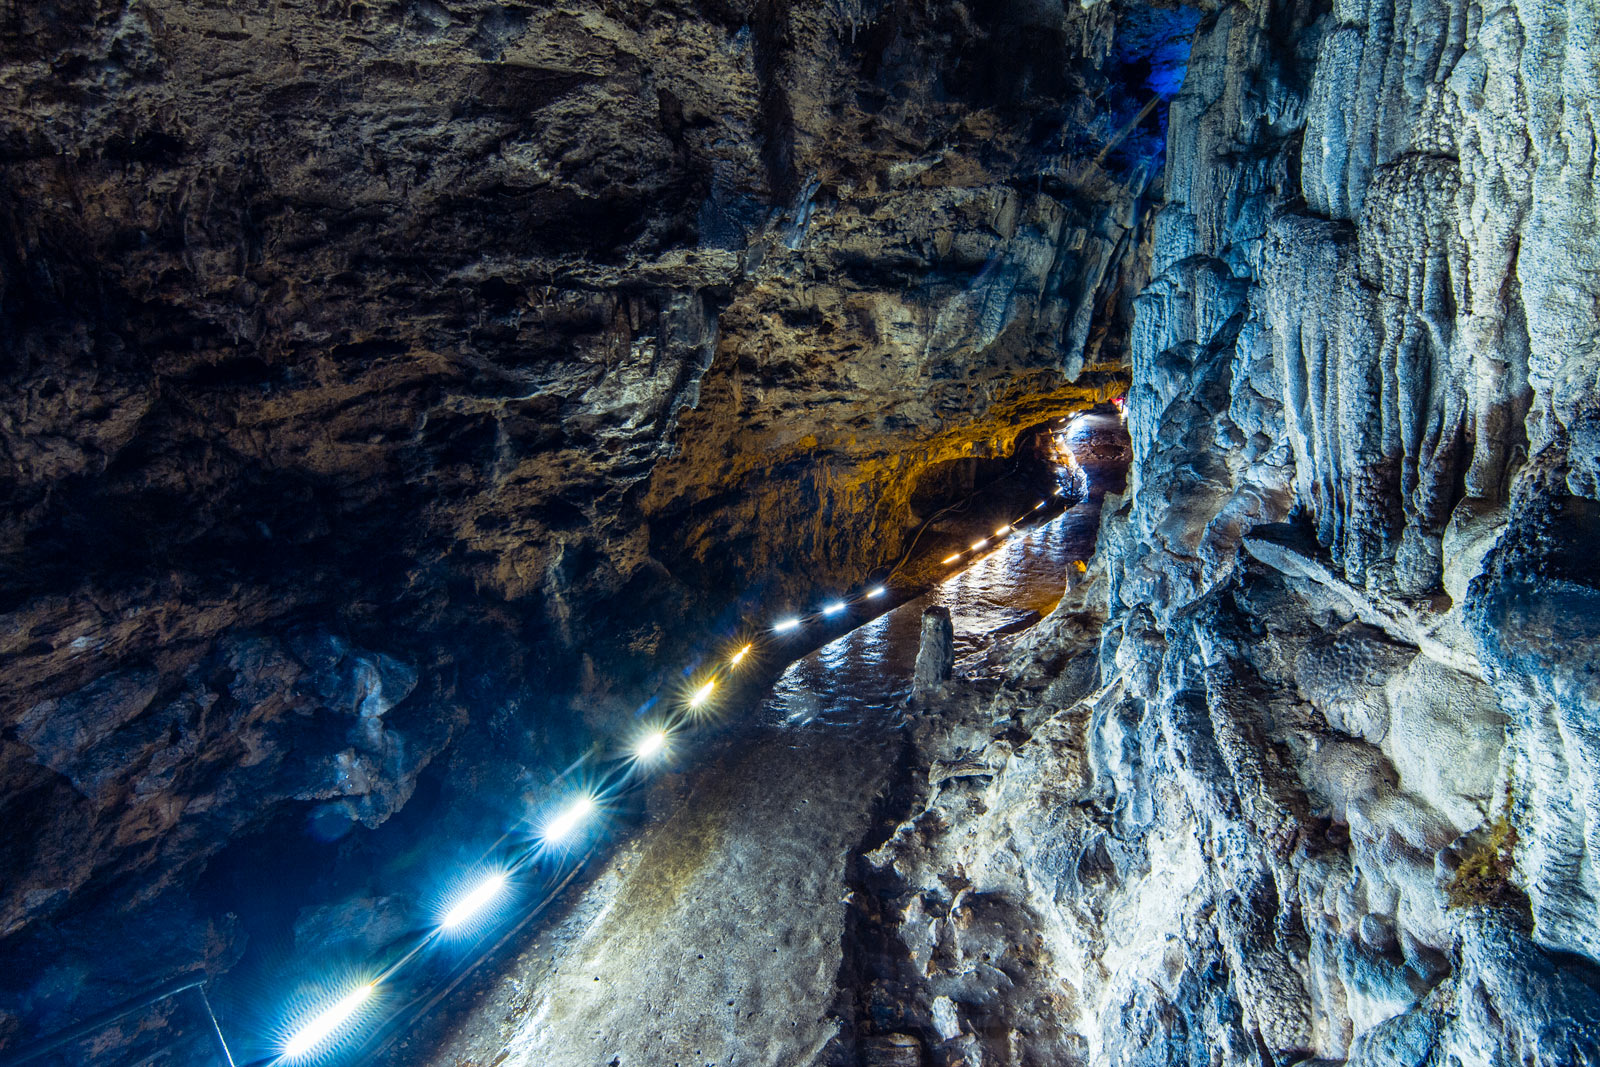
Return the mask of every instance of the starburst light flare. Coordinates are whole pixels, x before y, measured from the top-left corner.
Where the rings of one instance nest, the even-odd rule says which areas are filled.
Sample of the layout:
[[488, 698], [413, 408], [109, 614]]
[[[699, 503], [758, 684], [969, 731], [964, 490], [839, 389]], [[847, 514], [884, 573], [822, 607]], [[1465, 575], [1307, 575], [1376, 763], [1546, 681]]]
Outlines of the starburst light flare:
[[586, 794], [575, 799], [569, 806], [546, 823], [541, 835], [546, 844], [556, 844], [569, 837], [594, 809], [594, 799]]
[[376, 987], [375, 981], [359, 985], [322, 1011], [295, 1032], [283, 1049], [282, 1058], [291, 1061], [299, 1060], [323, 1045], [339, 1028], [343, 1026], [372, 995]]
[[633, 751], [636, 759], [641, 760], [649, 760], [664, 751], [668, 741], [668, 736], [665, 730], [655, 729], [645, 734], [635, 743]]
[[480, 911], [504, 891], [509, 880], [508, 872], [498, 871], [487, 876], [453, 905], [441, 921], [440, 928], [446, 931], [455, 930], [472, 920]]

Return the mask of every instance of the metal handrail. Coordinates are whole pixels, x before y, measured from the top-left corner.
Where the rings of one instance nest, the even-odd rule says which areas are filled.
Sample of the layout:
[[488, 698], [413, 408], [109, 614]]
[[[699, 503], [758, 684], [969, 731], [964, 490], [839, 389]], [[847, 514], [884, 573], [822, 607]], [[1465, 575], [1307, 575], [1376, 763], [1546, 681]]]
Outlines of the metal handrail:
[[212, 1040], [226, 1067], [236, 1067], [203, 988], [209, 977], [201, 972], [192, 972], [185, 976], [174, 980], [86, 1019], [67, 1029], [35, 1043], [0, 1060], [0, 1067], [22, 1067], [155, 1004], [194, 989], [209, 1021]]

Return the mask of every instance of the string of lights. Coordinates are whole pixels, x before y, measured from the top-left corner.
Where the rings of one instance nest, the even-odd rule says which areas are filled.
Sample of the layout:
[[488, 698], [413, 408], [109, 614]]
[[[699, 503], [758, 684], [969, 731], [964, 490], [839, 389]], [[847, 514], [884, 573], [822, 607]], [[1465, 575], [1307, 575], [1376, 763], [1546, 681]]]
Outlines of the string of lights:
[[[492, 907], [506, 898], [518, 884], [517, 876], [539, 857], [564, 854], [592, 818], [668, 754], [676, 741], [710, 713], [719, 689], [748, 661], [762, 640], [758, 638], [722, 655], [712, 668], [693, 674], [685, 695], [665, 717], [647, 725], [627, 743], [626, 754], [600, 780], [585, 789], [575, 790], [550, 807], [551, 813], [507, 855], [501, 848], [512, 835], [508, 834], [487, 851], [475, 878], [447, 901], [435, 925], [407, 951], [372, 976], [352, 982], [303, 1014], [274, 1055], [262, 1063], [306, 1065], [337, 1048], [339, 1036], [357, 1024], [379, 999], [378, 994], [408, 966], [443, 939], [477, 927]], [[889, 596], [890, 586], [877, 583], [850, 596], [829, 600], [811, 612], [780, 617], [767, 624], [769, 633], [789, 637], [822, 620], [833, 621], [854, 607]], [[941, 561], [940, 567], [956, 566], [998, 547], [1046, 508], [1053, 498], [1045, 498], [1017, 518]], [[573, 768], [591, 758], [600, 749], [591, 749]], [[1053, 497], [1062, 497], [1066, 491], [1058, 486]]]

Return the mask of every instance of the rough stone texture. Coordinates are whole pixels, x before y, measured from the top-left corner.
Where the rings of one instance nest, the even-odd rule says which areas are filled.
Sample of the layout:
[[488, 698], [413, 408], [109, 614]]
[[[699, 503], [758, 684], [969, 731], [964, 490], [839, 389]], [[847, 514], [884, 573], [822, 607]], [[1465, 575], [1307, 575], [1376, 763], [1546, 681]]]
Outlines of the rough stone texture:
[[[0, 11], [0, 522], [0, 859], [0, 1027], [0, 1044], [50, 1031], [193, 965], [223, 969], [245, 945], [291, 940], [296, 921], [234, 874], [270, 860], [313, 931], [315, 910], [417, 892], [414, 839], [493, 837], [505, 817], [482, 798], [530, 796], [597, 731], [613, 728], [741, 617], [778, 598], [805, 599], [898, 561], [921, 522], [973, 484], [997, 477], [1026, 428], [1123, 391], [1130, 295], [1143, 282], [1145, 195], [1159, 171], [1160, 117], [1141, 113], [1146, 69], [1110, 7], [854, 3], [512, 4], [45, 0]], [[344, 643], [396, 701], [404, 663], [416, 688], [381, 718], [334, 704], [290, 636], [303, 630]], [[97, 953], [119, 924], [146, 924], [148, 954]], [[52, 970], [73, 922], [82, 954]], [[388, 929], [385, 909], [352, 905], [357, 920]]]
[[926, 698], [938, 693], [951, 676], [955, 662], [954, 632], [948, 608], [934, 607], [923, 612], [919, 645], [913, 670], [912, 693], [914, 698]]
[[485, 986], [466, 1023], [431, 1049], [397, 1052], [392, 1063], [551, 1065], [718, 1063], [782, 1065], [810, 1062], [834, 1037], [840, 1025], [830, 1012], [842, 958], [847, 907], [841, 892], [853, 851], [869, 827], [873, 803], [894, 765], [899, 739], [883, 731], [849, 732], [820, 723], [804, 728], [766, 728], [742, 733], [736, 750], [725, 751], [698, 769], [683, 797], [659, 788], [654, 802], [666, 810], [606, 863], [574, 908]]
[[[1600, 58], [1593, 5], [1336, 4], [1331, 12], [1295, 2], [1221, 7], [1200, 25], [1185, 87], [1173, 104], [1165, 202], [1155, 227], [1151, 283], [1137, 301], [1129, 414], [1135, 449], [1133, 494], [1103, 533], [1102, 687], [1062, 713], [1084, 719], [1080, 806], [1047, 845], [1001, 824], [1031, 809], [993, 804], [947, 831], [953, 839], [982, 841], [990, 868], [1028, 870], [1057, 847], [1104, 879], [1056, 910], [1073, 924], [1047, 940], [1078, 997], [1071, 1015], [1093, 1062], [1423, 1064], [1593, 1063], [1600, 1052], [1597, 1028], [1595, 709], [1599, 580], [1592, 551], [1597, 503], [1592, 430], [1597, 406], [1595, 94]], [[1049, 915], [1046, 892], [1008, 873], [1003, 895]], [[931, 867], [954, 859], [918, 843], [904, 854]]]
[[375, 826], [407, 801], [420, 771], [450, 736], [455, 724], [409, 714], [386, 715], [409, 696], [417, 682], [416, 668], [383, 654], [365, 653], [328, 634], [309, 633], [287, 641], [229, 636], [210, 657], [190, 670], [176, 694], [158, 699], [158, 675], [149, 669], [113, 673], [65, 697], [45, 700], [24, 712], [14, 730], [37, 762], [65, 780], [60, 786], [46, 778], [36, 793], [8, 799], [20, 808], [54, 802], [62, 805], [47, 837], [30, 841], [12, 830], [13, 852], [3, 932], [13, 933], [54, 898], [66, 898], [105, 869], [151, 868], [157, 878], [139, 891], [150, 895], [187, 876], [262, 811], [287, 800], [322, 801], [324, 813], [338, 811], [351, 820]]

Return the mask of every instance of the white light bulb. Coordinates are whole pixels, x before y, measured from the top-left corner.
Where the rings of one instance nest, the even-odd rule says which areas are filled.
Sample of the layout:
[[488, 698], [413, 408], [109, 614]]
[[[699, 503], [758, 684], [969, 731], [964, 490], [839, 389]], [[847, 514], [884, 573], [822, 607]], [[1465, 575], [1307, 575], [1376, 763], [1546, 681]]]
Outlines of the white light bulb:
[[551, 819], [543, 829], [542, 836], [546, 843], [556, 843], [568, 837], [593, 810], [594, 803], [591, 797], [581, 796], [562, 812]]
[[868, 599], [882, 597], [886, 592], [886, 588], [883, 586], [877, 586], [867, 592], [866, 596]]
[[772, 627], [774, 632], [783, 632], [797, 628], [801, 625], [801, 620], [797, 618], [789, 618], [780, 621]]
[[340, 1026], [344, 1024], [373, 993], [376, 983], [366, 983], [356, 988], [318, 1014], [294, 1034], [283, 1050], [283, 1057], [290, 1059], [302, 1057], [324, 1043]]
[[715, 687], [715, 680], [707, 682], [693, 693], [689, 699], [688, 704], [689, 708], [697, 708], [703, 705], [710, 697]]
[[494, 872], [485, 878], [474, 888], [464, 896], [450, 909], [441, 922], [441, 929], [450, 930], [458, 928], [469, 921], [491, 901], [503, 891], [508, 881], [507, 872]]
[[822, 614], [830, 616], [841, 612], [845, 610], [846, 604], [842, 602], [836, 601], [823, 607]]
[[667, 741], [667, 733], [662, 730], [656, 730], [647, 734], [636, 743], [634, 749], [635, 757], [641, 760], [648, 759], [658, 754], [665, 748]]

